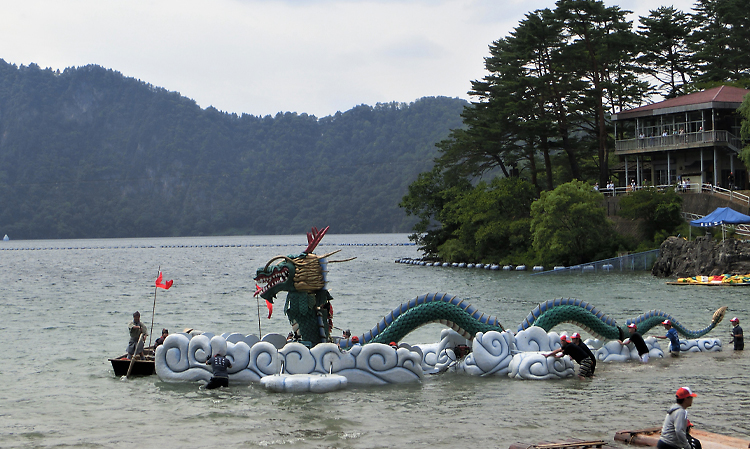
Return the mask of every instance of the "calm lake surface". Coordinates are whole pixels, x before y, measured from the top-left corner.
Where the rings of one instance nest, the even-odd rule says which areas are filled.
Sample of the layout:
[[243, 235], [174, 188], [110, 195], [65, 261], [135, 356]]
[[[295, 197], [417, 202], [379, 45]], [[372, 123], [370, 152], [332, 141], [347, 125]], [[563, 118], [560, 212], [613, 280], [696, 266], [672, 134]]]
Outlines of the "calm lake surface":
[[[611, 440], [617, 430], [659, 426], [677, 388], [687, 385], [699, 394], [688, 414], [699, 429], [750, 439], [750, 353], [736, 353], [728, 346], [729, 318], [738, 315], [749, 328], [748, 288], [673, 287], [645, 272], [532, 276], [528, 273], [414, 266], [394, 263], [395, 258], [420, 256], [404, 234], [380, 235], [326, 235], [316, 254], [342, 249], [331, 259], [357, 257], [354, 261], [329, 265], [329, 286], [334, 299], [334, 326], [362, 334], [397, 305], [426, 292], [445, 292], [463, 297], [483, 312], [498, 316], [506, 328], [513, 330], [538, 302], [561, 297], [585, 299], [621, 323], [651, 309], [663, 309], [692, 330], [705, 327], [718, 306], [729, 306], [728, 316], [709, 336], [719, 337], [726, 344], [723, 352], [691, 354], [644, 364], [599, 364], [593, 380], [523, 381], [504, 378], [474, 378], [445, 375], [426, 378], [423, 384], [349, 389], [323, 395], [286, 395], [266, 392], [260, 385], [234, 385], [219, 391], [199, 390], [199, 384], [167, 384], [154, 376], [123, 381], [115, 376], [107, 358], [124, 354], [128, 337], [127, 326], [135, 309], [141, 312], [144, 323], [151, 324], [155, 279], [160, 268], [175, 286], [157, 292], [154, 333], [165, 327], [174, 332], [191, 327], [218, 334], [226, 332], [258, 333], [258, 305], [253, 295], [255, 270], [276, 255], [298, 254], [306, 245], [305, 236], [228, 237], [0, 242], [0, 301], [4, 315], [0, 328], [5, 345], [0, 366], [0, 447], [197, 447], [369, 448], [418, 447], [507, 447], [513, 443], [578, 438]], [[291, 329], [284, 315], [282, 294], [271, 319], [261, 304], [262, 332], [286, 333]], [[438, 342], [441, 326], [428, 325], [405, 337], [408, 343]], [[554, 330], [581, 331], [574, 326], [563, 324]]]

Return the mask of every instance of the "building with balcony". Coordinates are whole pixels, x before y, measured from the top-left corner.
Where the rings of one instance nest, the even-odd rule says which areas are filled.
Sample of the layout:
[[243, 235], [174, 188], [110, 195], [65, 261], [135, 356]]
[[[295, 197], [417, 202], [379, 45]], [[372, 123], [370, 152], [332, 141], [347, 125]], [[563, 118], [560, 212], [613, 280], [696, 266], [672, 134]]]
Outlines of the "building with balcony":
[[638, 185], [673, 185], [686, 181], [691, 189], [700, 189], [702, 184], [709, 183], [715, 186], [744, 190], [750, 188], [747, 168], [737, 156], [743, 146], [740, 137], [741, 118], [737, 111], [749, 90], [728, 86], [721, 86], [621, 112], [612, 116], [615, 129], [615, 156], [619, 156], [624, 162], [613, 170], [613, 175], [619, 178], [618, 186], [629, 185], [633, 180]]

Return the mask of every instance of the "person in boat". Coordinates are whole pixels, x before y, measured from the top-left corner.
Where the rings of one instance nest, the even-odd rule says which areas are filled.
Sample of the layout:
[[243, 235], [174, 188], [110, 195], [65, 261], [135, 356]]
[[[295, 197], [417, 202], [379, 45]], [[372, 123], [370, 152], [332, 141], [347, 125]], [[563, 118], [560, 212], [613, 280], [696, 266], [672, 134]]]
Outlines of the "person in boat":
[[676, 329], [673, 328], [670, 320], [666, 320], [662, 322], [667, 332], [665, 336], [657, 336], [654, 338], [661, 339], [670, 339], [670, 344], [669, 351], [672, 356], [679, 356], [681, 351], [679, 339]]
[[349, 339], [351, 337], [351, 333], [349, 329], [347, 329], [343, 331], [343, 338], [345, 339]]
[[630, 333], [630, 337], [623, 341], [618, 339], [619, 344], [626, 345], [632, 342], [638, 352], [640, 359], [643, 363], [647, 363], [649, 359], [649, 350], [641, 334], [637, 332], [637, 326], [635, 323], [631, 323], [627, 326]]
[[156, 351], [156, 348], [164, 343], [164, 340], [167, 338], [169, 334], [168, 329], [164, 328], [162, 331], [161, 336], [155, 340], [154, 351]]
[[[130, 337], [127, 349], [127, 358], [131, 359], [134, 354], [141, 356], [143, 355], [145, 337], [149, 335], [146, 327], [140, 320], [140, 313], [137, 311], [133, 313], [133, 321], [130, 322], [128, 326]], [[143, 334], [143, 340], [140, 339]]]
[[593, 376], [595, 372], [596, 366], [596, 357], [588, 346], [582, 340], [580, 334], [576, 332], [572, 334], [571, 339], [572, 339], [572, 343], [578, 346], [582, 349], [588, 354], [592, 361], [591, 375]]
[[734, 316], [730, 321], [733, 327], [731, 332], [732, 342], [734, 346], [734, 350], [744, 350], [744, 345], [743, 332], [738, 318]]
[[354, 336], [351, 338], [352, 346], [356, 345], [360, 345], [360, 344], [358, 336]]
[[579, 370], [578, 377], [582, 380], [585, 378], [593, 376], [592, 367], [594, 360], [582, 349], [578, 346], [572, 343], [572, 340], [565, 335], [560, 336], [561, 342], [561, 347], [556, 349], [548, 354], [544, 354], [545, 357], [553, 356], [560, 357], [564, 355], [568, 355], [579, 364]]
[[694, 393], [687, 387], [682, 387], [676, 391], [676, 403], [669, 408], [663, 424], [660, 438], [657, 444], [657, 449], [692, 449], [687, 436], [688, 428], [687, 409], [692, 405], [693, 399], [698, 395]]
[[206, 361], [206, 365], [210, 365], [212, 368], [213, 374], [205, 389], [213, 389], [221, 387], [228, 387], [229, 383], [229, 379], [228, 368], [232, 367], [230, 360], [226, 356], [226, 341], [222, 337], [216, 336], [211, 339], [212, 356]]
[[293, 332], [289, 332], [286, 338], [286, 341], [289, 342], [295, 341], [294, 340], [294, 334]]

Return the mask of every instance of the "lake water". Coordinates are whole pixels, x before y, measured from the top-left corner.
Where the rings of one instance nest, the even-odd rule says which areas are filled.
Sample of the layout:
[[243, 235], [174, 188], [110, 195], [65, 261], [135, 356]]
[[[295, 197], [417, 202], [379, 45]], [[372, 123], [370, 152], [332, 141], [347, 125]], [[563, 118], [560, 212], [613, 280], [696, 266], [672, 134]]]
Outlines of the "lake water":
[[[426, 292], [445, 292], [463, 297], [485, 313], [498, 316], [506, 328], [513, 330], [538, 302], [560, 297], [575, 297], [590, 302], [621, 323], [653, 308], [666, 311], [692, 330], [705, 327], [716, 308], [729, 305], [728, 317], [710, 334], [725, 341], [724, 352], [689, 354], [648, 363], [599, 364], [594, 380], [525, 381], [502, 378], [472, 378], [447, 375], [426, 378], [422, 384], [348, 389], [323, 395], [291, 395], [268, 393], [258, 384], [205, 392], [198, 384], [167, 384], [154, 376], [123, 381], [115, 376], [107, 358], [124, 354], [132, 312], [139, 310], [145, 323], [151, 324], [155, 280], [159, 267], [175, 286], [157, 292], [154, 332], [166, 327], [175, 332], [190, 327], [216, 333], [237, 332], [258, 334], [258, 304], [254, 296], [254, 271], [275, 255], [299, 254], [306, 244], [305, 236], [228, 237], [0, 242], [0, 300], [4, 316], [0, 328], [5, 345], [0, 366], [0, 447], [192, 447], [375, 448], [410, 447], [508, 447], [511, 443], [578, 438], [611, 440], [617, 430], [659, 426], [678, 386], [689, 386], [699, 394], [688, 414], [700, 429], [750, 439], [750, 353], [736, 353], [727, 345], [732, 315], [748, 321], [748, 289], [671, 286], [645, 272], [532, 276], [528, 273], [414, 266], [394, 263], [395, 258], [420, 256], [403, 234], [381, 235], [326, 235], [316, 254], [342, 249], [330, 259], [356, 257], [355, 261], [329, 265], [329, 286], [334, 299], [334, 325], [361, 334], [399, 304]], [[286, 334], [291, 329], [283, 313], [283, 294], [271, 319], [261, 303], [261, 331]], [[441, 326], [428, 325], [406, 337], [406, 343], [438, 342]], [[565, 323], [554, 330], [581, 331]], [[662, 334], [657, 328], [647, 335]]]

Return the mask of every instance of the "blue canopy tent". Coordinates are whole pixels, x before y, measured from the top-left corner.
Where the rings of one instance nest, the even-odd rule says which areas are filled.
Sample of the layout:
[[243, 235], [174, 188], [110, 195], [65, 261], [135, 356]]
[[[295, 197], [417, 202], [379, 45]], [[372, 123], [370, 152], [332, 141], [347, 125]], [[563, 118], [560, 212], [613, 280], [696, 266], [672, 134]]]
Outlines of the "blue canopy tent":
[[699, 219], [693, 220], [690, 223], [691, 226], [700, 227], [709, 227], [722, 226], [722, 235], [725, 239], [725, 232], [724, 225], [746, 224], [750, 224], [750, 216], [738, 212], [728, 207], [719, 207], [711, 213]]

